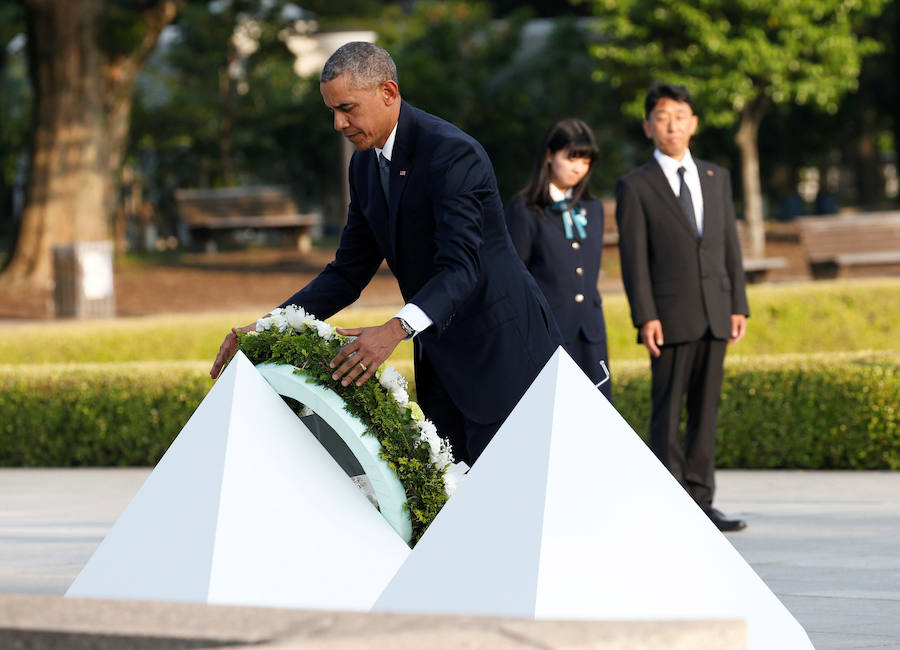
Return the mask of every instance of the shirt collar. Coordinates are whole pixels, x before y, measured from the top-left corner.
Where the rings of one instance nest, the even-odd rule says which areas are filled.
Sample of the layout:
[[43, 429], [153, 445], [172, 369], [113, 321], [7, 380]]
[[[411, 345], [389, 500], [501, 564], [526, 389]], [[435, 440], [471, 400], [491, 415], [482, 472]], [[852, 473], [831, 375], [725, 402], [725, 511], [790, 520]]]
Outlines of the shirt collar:
[[572, 188], [570, 188], [564, 192], [556, 186], [551, 182], [549, 185], [549, 194], [551, 199], [555, 202], [561, 201], [572, 197]]
[[392, 153], [399, 121], [395, 124], [382, 149], [375, 147], [376, 157], [380, 154], [384, 156], [390, 162], [392, 158]]
[[673, 177], [677, 176], [677, 172], [678, 168], [683, 166], [688, 174], [698, 174], [696, 165], [692, 158], [689, 150], [686, 150], [685, 155], [681, 161], [676, 160], [662, 153], [656, 148], [653, 155], [662, 168], [665, 174]]

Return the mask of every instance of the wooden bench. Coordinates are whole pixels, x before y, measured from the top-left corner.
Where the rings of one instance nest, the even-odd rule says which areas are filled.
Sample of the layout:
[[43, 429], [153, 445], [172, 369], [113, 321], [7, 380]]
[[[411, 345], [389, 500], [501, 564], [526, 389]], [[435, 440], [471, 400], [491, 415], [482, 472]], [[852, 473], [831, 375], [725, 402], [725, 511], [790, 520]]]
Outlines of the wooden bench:
[[221, 237], [217, 234], [227, 231], [271, 229], [282, 230], [294, 239], [298, 250], [305, 252], [311, 248], [311, 229], [322, 224], [321, 213], [299, 213], [288, 188], [280, 186], [246, 186], [242, 187], [211, 189], [181, 189], [175, 191], [175, 199], [179, 217], [189, 233], [192, 241], [197, 242], [209, 252], [216, 252]]
[[739, 242], [742, 253], [743, 266], [746, 278], [748, 283], [757, 283], [765, 281], [772, 270], [784, 268], [787, 266], [787, 259], [783, 257], [753, 257], [749, 256], [750, 247], [749, 234], [746, 224], [742, 221], [737, 221], [737, 229]]
[[900, 212], [882, 212], [845, 216], [800, 218], [798, 222], [800, 240], [805, 249], [813, 278], [831, 278], [884, 273], [900, 273]]

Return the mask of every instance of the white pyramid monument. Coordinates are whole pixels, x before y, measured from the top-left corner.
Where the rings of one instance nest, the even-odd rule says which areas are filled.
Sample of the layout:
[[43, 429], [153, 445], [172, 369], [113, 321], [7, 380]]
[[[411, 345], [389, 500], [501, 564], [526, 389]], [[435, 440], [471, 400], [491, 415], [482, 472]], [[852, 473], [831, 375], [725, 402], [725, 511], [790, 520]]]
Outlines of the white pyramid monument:
[[367, 611], [410, 551], [406, 545], [240, 351], [226, 369], [68, 590], [65, 596], [180, 601], [319, 609]]
[[375, 611], [501, 616], [544, 619], [631, 620], [742, 619], [748, 624], [748, 648], [759, 650], [799, 650], [812, 647], [805, 631], [565, 352], [560, 348], [541, 372], [375, 604]]

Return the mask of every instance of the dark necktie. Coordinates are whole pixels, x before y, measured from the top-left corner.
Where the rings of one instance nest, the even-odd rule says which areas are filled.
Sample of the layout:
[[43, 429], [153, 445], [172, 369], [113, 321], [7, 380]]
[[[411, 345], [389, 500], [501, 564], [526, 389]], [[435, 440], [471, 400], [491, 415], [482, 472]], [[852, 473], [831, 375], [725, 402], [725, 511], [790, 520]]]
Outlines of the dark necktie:
[[384, 194], [387, 201], [389, 204], [389, 187], [390, 179], [389, 181], [390, 161], [381, 153], [378, 154], [379, 173]]
[[700, 235], [699, 229], [697, 223], [691, 194], [684, 177], [686, 169], [684, 166], [678, 168], [677, 172], [680, 179], [679, 196], [679, 201], [685, 213], [690, 220], [696, 232]]

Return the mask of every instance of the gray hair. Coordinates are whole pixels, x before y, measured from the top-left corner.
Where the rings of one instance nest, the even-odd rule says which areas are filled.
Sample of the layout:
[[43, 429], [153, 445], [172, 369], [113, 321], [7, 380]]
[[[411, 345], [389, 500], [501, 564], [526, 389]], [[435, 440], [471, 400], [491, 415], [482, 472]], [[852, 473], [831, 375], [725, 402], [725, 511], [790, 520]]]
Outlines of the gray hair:
[[345, 72], [349, 74], [351, 87], [362, 88], [368, 88], [376, 86], [390, 79], [398, 83], [397, 68], [389, 53], [382, 48], [372, 43], [356, 41], [348, 43], [342, 46], [331, 55], [323, 67], [320, 77], [320, 82], [325, 83], [332, 80]]

